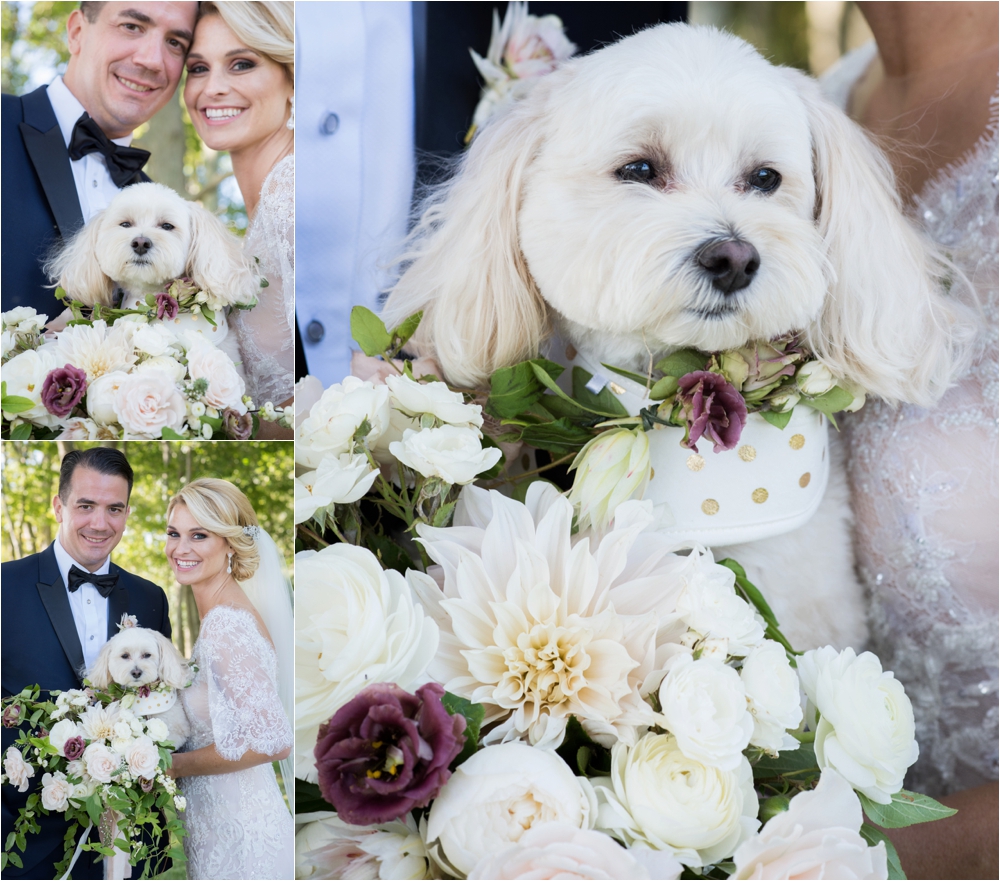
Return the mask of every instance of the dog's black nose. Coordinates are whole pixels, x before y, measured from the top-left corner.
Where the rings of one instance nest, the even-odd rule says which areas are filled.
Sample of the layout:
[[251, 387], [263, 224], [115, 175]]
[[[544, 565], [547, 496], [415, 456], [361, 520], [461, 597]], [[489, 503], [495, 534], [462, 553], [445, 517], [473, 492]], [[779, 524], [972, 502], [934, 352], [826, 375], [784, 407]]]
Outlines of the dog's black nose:
[[133, 679], [137, 679], [142, 678], [143, 672], [140, 668], [136, 668], [131, 671], [131, 675]]
[[758, 250], [751, 244], [739, 239], [716, 240], [704, 246], [697, 254], [697, 263], [711, 276], [713, 286], [724, 294], [731, 294], [748, 286], [761, 265]]
[[137, 255], [142, 256], [153, 247], [151, 240], [143, 236], [137, 236], [131, 242], [131, 248]]

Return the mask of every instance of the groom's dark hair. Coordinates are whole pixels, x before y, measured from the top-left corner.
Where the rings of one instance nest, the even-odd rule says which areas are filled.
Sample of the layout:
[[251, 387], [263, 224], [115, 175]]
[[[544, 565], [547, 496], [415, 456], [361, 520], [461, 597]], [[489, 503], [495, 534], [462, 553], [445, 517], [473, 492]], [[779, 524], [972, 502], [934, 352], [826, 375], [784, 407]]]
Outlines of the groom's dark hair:
[[65, 503], [71, 487], [73, 473], [78, 468], [87, 468], [103, 475], [124, 477], [128, 486], [127, 502], [130, 496], [134, 481], [134, 473], [125, 456], [120, 450], [109, 447], [95, 447], [85, 450], [74, 450], [66, 454], [61, 463], [58, 496]]

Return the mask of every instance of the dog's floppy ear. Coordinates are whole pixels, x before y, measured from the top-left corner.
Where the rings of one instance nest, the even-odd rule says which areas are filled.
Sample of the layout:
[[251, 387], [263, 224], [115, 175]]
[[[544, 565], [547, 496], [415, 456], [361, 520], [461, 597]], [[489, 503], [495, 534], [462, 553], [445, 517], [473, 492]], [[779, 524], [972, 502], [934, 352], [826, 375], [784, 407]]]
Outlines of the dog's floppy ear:
[[114, 648], [113, 639], [105, 643], [95, 660], [87, 672], [87, 676], [93, 687], [102, 690], [107, 688], [111, 684], [110, 659]]
[[526, 172], [543, 138], [542, 87], [540, 83], [532, 94], [483, 129], [474, 140], [456, 176], [429, 199], [420, 220], [409, 237], [401, 263], [406, 267], [387, 300], [383, 315], [389, 328], [423, 308], [423, 321], [413, 341], [421, 355], [435, 355], [449, 381], [470, 388], [481, 387], [497, 368], [536, 356], [547, 329], [546, 308], [529, 273], [518, 239], [518, 211]]
[[825, 242], [831, 277], [828, 295], [819, 318], [807, 332], [812, 350], [835, 372], [862, 386], [866, 391], [893, 403], [906, 402], [929, 406], [937, 400], [966, 363], [973, 325], [972, 310], [958, 301], [969, 289], [966, 279], [905, 216], [889, 162], [857, 124], [821, 95], [818, 85], [803, 75], [789, 71], [807, 108], [813, 144], [814, 173], [816, 180], [816, 222]]
[[96, 215], [46, 262], [45, 272], [53, 282], [65, 289], [70, 298], [89, 306], [98, 304], [111, 306], [113, 302], [114, 282], [100, 268], [97, 257], [103, 217], [105, 212], [101, 211]]
[[188, 274], [200, 288], [232, 302], [248, 302], [257, 294], [258, 280], [250, 268], [247, 258], [243, 253], [241, 240], [228, 230], [223, 221], [199, 204], [192, 201], [189, 205], [191, 229], [191, 243], [188, 255]]
[[169, 686], [176, 689], [183, 688], [188, 685], [189, 676], [187, 663], [170, 640], [158, 631], [151, 631], [159, 649], [159, 678]]

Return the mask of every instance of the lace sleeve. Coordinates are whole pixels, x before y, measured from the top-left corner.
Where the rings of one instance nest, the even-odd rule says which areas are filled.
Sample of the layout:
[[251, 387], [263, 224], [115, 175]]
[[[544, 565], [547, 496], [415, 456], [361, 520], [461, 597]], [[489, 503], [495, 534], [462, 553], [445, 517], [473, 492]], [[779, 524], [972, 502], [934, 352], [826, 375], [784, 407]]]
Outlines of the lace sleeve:
[[231, 324], [235, 326], [249, 392], [257, 405], [270, 401], [277, 405], [291, 397], [294, 379], [294, 157], [289, 156], [279, 162], [265, 179], [256, 213], [247, 232], [244, 244], [244, 253], [259, 260], [261, 273], [269, 285], [260, 291], [258, 305], [251, 310], [237, 313], [231, 317]]
[[276, 688], [276, 659], [272, 648], [258, 630], [253, 614], [243, 610], [219, 607], [218, 613], [205, 620], [200, 639], [200, 661], [205, 667], [210, 717], [217, 751], [225, 759], [236, 762], [249, 750], [266, 755], [275, 755], [293, 744], [291, 725], [282, 707]]

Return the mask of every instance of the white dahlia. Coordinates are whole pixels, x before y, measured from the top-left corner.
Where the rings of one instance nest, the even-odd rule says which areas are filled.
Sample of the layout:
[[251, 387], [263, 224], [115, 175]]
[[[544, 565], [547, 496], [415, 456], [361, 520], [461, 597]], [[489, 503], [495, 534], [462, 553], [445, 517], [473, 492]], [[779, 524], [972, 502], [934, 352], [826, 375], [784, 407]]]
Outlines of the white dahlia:
[[55, 347], [61, 363], [67, 363], [86, 371], [88, 384], [101, 376], [118, 371], [129, 372], [138, 358], [132, 341], [138, 326], [130, 322], [118, 322], [110, 327], [101, 319], [91, 325], [70, 325], [58, 334]]

